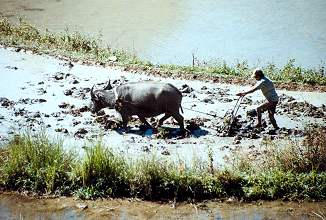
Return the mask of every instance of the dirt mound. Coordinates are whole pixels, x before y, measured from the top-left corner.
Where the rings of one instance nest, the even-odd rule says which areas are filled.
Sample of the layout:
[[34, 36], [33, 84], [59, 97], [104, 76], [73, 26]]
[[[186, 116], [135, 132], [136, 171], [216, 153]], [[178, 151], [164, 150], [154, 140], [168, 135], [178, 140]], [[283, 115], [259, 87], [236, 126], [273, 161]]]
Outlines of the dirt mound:
[[282, 114], [286, 114], [289, 115], [293, 117], [304, 116], [316, 118], [324, 118], [326, 117], [325, 113], [326, 107], [325, 105], [320, 106], [322, 107], [317, 107], [307, 102], [302, 102], [298, 101], [292, 97], [284, 94], [280, 96], [280, 103], [278, 107], [282, 109], [282, 111], [278, 113]]

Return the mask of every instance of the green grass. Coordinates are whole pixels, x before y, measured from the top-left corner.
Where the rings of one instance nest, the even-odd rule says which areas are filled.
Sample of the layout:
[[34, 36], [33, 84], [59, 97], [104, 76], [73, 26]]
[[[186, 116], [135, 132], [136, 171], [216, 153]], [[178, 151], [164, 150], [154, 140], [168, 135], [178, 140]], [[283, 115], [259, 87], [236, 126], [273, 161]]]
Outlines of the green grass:
[[39, 134], [35, 136], [27, 135], [19, 136], [15, 136], [6, 149], [2, 151], [1, 164], [1, 184], [12, 189], [22, 189], [42, 193], [55, 193], [58, 189], [63, 193], [65, 184], [70, 184], [70, 174], [74, 165], [75, 158], [73, 153], [66, 153], [63, 149], [60, 141], [51, 142], [45, 134]]
[[30, 191], [40, 194], [73, 195], [83, 199], [90, 199], [112, 197], [136, 197], [148, 200], [175, 201], [192, 201], [197, 200], [233, 197], [246, 200], [271, 199], [313, 199], [322, 200], [326, 198], [326, 174], [324, 164], [326, 156], [323, 152], [325, 148], [325, 127], [313, 127], [300, 145], [294, 145], [290, 142], [286, 145], [277, 148], [270, 145], [261, 155], [251, 159], [249, 155], [239, 154], [233, 159], [232, 166], [216, 169], [211, 165], [212, 160], [208, 154], [208, 162], [198, 161], [190, 166], [186, 166], [182, 163], [171, 162], [155, 157], [135, 159], [131, 160], [100, 143], [92, 144], [84, 148], [86, 154], [82, 158], [78, 157], [72, 152], [65, 151], [60, 141], [51, 141], [45, 134], [31, 135], [17, 135], [0, 152], [0, 187], [7, 190]]
[[[170, 64], [154, 65], [150, 62], [139, 58], [134, 54], [124, 51], [104, 46], [100, 37], [92, 37], [83, 35], [77, 32], [71, 33], [67, 31], [64, 33], [52, 33], [47, 30], [42, 32], [42, 31], [22, 20], [16, 25], [12, 24], [5, 18], [0, 18], [0, 44], [35, 51], [33, 52], [44, 53], [56, 56], [65, 57], [72, 60], [105, 65], [112, 65], [124, 67], [126, 70], [142, 72], [154, 75], [158, 74], [162, 76], [174, 76], [183, 78], [206, 79], [206, 78], [227, 81], [237, 78], [245, 82], [250, 75], [253, 68], [248, 65], [247, 62], [239, 62], [234, 65], [228, 65], [226, 62], [213, 60], [204, 62], [196, 62], [194, 65], [184, 66]], [[326, 85], [326, 77], [324, 67], [320, 67], [316, 69], [310, 69], [301, 67], [295, 65], [295, 60], [291, 58], [285, 66], [280, 68], [273, 64], [270, 64], [262, 68], [269, 77], [276, 82], [295, 83], [311, 85]]]

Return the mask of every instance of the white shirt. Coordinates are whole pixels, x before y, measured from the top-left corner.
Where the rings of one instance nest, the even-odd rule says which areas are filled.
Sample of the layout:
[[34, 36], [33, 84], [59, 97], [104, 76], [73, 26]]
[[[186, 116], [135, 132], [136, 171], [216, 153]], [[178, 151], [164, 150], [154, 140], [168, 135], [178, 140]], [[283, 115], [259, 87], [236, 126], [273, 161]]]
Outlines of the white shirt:
[[260, 89], [265, 97], [269, 102], [278, 102], [279, 98], [277, 94], [273, 83], [270, 79], [265, 76], [260, 80], [258, 81], [257, 82], [254, 87], [255, 91], [256, 90]]

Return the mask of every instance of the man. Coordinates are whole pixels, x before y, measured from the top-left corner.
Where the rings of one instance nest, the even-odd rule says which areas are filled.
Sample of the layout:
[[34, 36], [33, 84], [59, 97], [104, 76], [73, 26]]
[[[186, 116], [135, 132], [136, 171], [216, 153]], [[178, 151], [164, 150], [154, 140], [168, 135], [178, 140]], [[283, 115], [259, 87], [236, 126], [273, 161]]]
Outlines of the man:
[[260, 69], [255, 69], [253, 72], [252, 76], [257, 80], [257, 82], [252, 88], [245, 92], [241, 92], [235, 95], [240, 96], [244, 96], [248, 94], [252, 93], [259, 89], [260, 89], [267, 100], [266, 102], [261, 105], [257, 108], [257, 114], [258, 120], [256, 126], [257, 127], [261, 127], [262, 125], [262, 112], [263, 112], [267, 110], [271, 124], [272, 124], [275, 130], [279, 128], [274, 117], [274, 116], [279, 99], [279, 98], [275, 90], [275, 88], [273, 82], [262, 73], [264, 72]]

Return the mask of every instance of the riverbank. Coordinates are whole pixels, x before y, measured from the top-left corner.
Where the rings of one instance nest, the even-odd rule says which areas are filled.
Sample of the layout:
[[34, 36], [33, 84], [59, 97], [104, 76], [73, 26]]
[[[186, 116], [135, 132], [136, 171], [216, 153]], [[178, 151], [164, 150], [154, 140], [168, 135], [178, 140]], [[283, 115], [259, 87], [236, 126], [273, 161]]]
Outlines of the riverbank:
[[[148, 61], [141, 60], [136, 55], [102, 45], [101, 40], [81, 35], [80, 33], [70, 33], [56, 34], [46, 31], [42, 31], [23, 21], [16, 25], [9, 23], [6, 18], [1, 18], [0, 23], [0, 43], [4, 46], [16, 47], [17, 51], [24, 50], [30, 50], [36, 53], [47, 54], [67, 60], [95, 65], [110, 66], [118, 66], [129, 72], [145, 73], [153, 76], [200, 80], [218, 82], [247, 85], [251, 83], [250, 76], [252, 68], [244, 61], [232, 66], [229, 65], [224, 62], [216, 63], [196, 62], [194, 58], [192, 66], [164, 65], [154, 65]], [[284, 67], [279, 68], [272, 64], [262, 68], [269, 77], [274, 80], [279, 89], [317, 91], [326, 91], [326, 80], [324, 67], [319, 67], [316, 69], [308, 69], [296, 66], [294, 60], [290, 60]]]
[[65, 151], [61, 141], [53, 141], [45, 134], [23, 135], [17, 135], [5, 146], [1, 150], [0, 164], [1, 188], [5, 190], [25, 192], [29, 191], [41, 195], [73, 195], [81, 199], [112, 198], [127, 197], [158, 201], [200, 201], [204, 199], [224, 199], [233, 198], [248, 201], [261, 199], [272, 200], [278, 199], [291, 200], [307, 199], [312, 200], [324, 200], [326, 196], [326, 172], [325, 160], [326, 144], [325, 127], [312, 127], [307, 130], [303, 142], [285, 142], [280, 147], [269, 141], [264, 144], [268, 147], [245, 152], [235, 152], [229, 156], [228, 165], [220, 168], [215, 168], [211, 154], [207, 154], [207, 159], [203, 161], [196, 161], [190, 166], [185, 164], [181, 161], [177, 163], [153, 156], [134, 159], [128, 159], [128, 155], [123, 155], [104, 145], [100, 142], [84, 146], [85, 156], [79, 158], [74, 151]]

